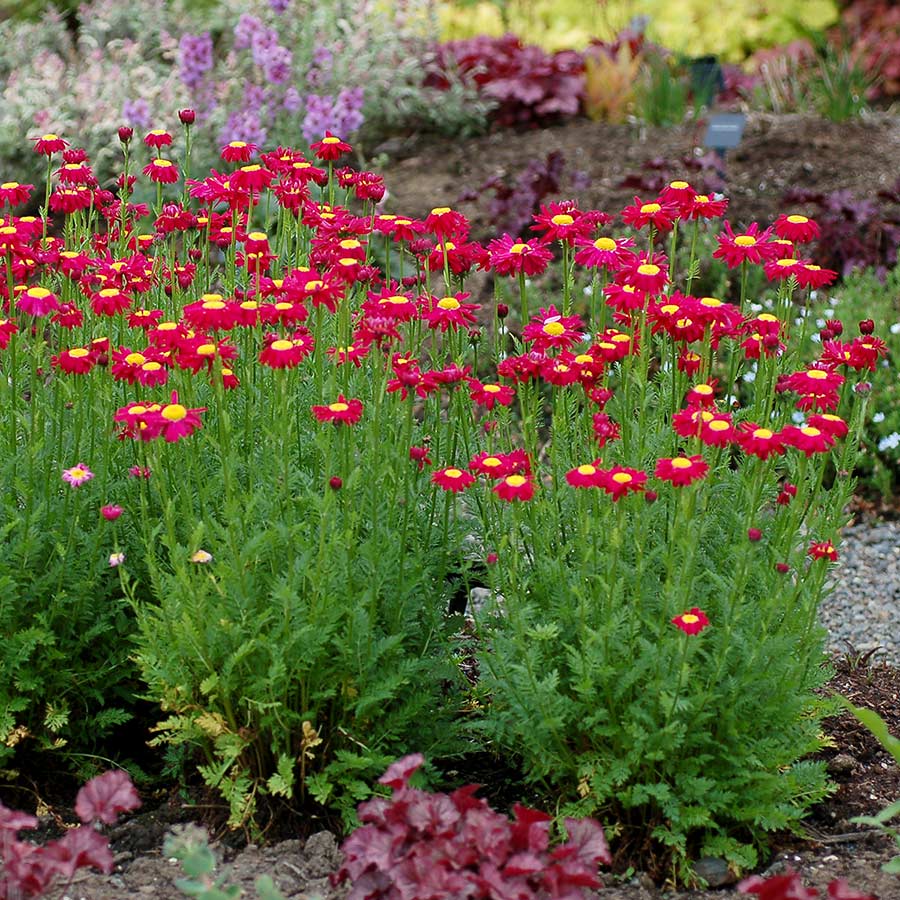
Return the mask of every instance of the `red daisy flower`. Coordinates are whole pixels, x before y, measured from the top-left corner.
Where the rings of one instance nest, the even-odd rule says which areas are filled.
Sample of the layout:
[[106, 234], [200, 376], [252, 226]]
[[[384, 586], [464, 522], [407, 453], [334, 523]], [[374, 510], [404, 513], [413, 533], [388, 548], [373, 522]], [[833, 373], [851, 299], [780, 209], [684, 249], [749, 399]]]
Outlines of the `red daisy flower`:
[[507, 476], [492, 488], [493, 492], [499, 497], [507, 502], [522, 501], [527, 501], [533, 498], [535, 491], [535, 485], [529, 476], [518, 474]]
[[293, 368], [300, 364], [307, 354], [302, 343], [283, 338], [279, 338], [272, 341], [268, 341], [259, 355], [260, 362], [267, 367], [274, 369], [284, 369]]
[[55, 153], [64, 150], [69, 144], [54, 133], [43, 134], [40, 138], [33, 139], [35, 142], [34, 151], [50, 157]]
[[144, 144], [149, 148], [158, 150], [163, 147], [171, 145], [173, 141], [172, 135], [163, 129], [153, 129], [143, 137]]
[[125, 311], [131, 306], [132, 298], [118, 288], [111, 287], [102, 289], [92, 295], [90, 301], [92, 310], [96, 316], [114, 316]]
[[679, 456], [672, 458], [659, 458], [653, 475], [658, 479], [668, 481], [675, 487], [686, 486], [706, 476], [709, 470], [709, 466], [701, 455], [694, 455], [689, 457]]
[[739, 427], [737, 434], [737, 441], [745, 453], [754, 455], [763, 460], [767, 459], [772, 455], [783, 455], [785, 451], [781, 433], [775, 432], [768, 428], [761, 427], [751, 422], [743, 422]]
[[792, 391], [802, 395], [817, 395], [823, 392], [837, 391], [845, 381], [845, 377], [826, 367], [813, 365], [807, 369], [799, 371], [786, 376], [779, 380], [779, 389]]
[[813, 560], [824, 559], [834, 562], [838, 561], [838, 552], [831, 541], [823, 541], [819, 542], [812, 542], [809, 547], [807, 553]]
[[751, 223], [747, 231], [738, 235], [734, 234], [730, 223], [726, 221], [723, 228], [723, 232], [717, 235], [718, 247], [713, 253], [713, 257], [724, 261], [729, 268], [739, 267], [744, 262], [758, 264], [773, 258], [777, 254], [777, 249], [767, 242], [772, 232], [771, 226], [760, 233], [758, 223]]
[[591, 220], [578, 209], [576, 201], [565, 201], [561, 203], [553, 202], [548, 206], [542, 205], [539, 213], [534, 216], [534, 224], [530, 230], [540, 233], [542, 243], [549, 243], [555, 240], [565, 242], [572, 245], [577, 238], [583, 237], [592, 226]]
[[703, 631], [710, 624], [707, 616], [701, 609], [694, 607], [688, 611], [671, 619], [672, 623], [687, 635], [695, 635]]
[[617, 465], [608, 470], [602, 470], [602, 480], [600, 485], [612, 498], [615, 503], [629, 493], [644, 491], [647, 478], [647, 472]]
[[13, 321], [0, 317], [0, 349], [6, 349], [8, 346], [12, 335], [18, 333], [18, 327]]
[[782, 430], [782, 435], [785, 445], [801, 450], [808, 458], [817, 453], [827, 452], [834, 445], [834, 437], [827, 432], [812, 425], [799, 426], [787, 425]]
[[796, 214], [781, 214], [774, 224], [775, 233], [781, 238], [796, 243], [809, 243], [820, 236], [820, 228], [814, 221], [805, 216]]
[[177, 168], [174, 163], [168, 160], [160, 158], [156, 158], [143, 168], [143, 173], [156, 183], [170, 184], [178, 181], [179, 175]]
[[674, 225], [674, 220], [679, 216], [679, 209], [676, 204], [659, 200], [645, 203], [635, 195], [633, 205], [625, 207], [621, 213], [624, 223], [640, 230], [650, 224], [658, 231], [663, 232], [670, 231]]
[[162, 406], [155, 415], [162, 435], [167, 443], [172, 443], [189, 436], [202, 427], [200, 413], [205, 412], [207, 408], [187, 408], [178, 402], [177, 392], [172, 391], [171, 402]]
[[699, 437], [706, 446], [723, 447], [735, 440], [737, 434], [730, 415], [726, 413], [715, 413], [711, 418], [701, 417]]
[[565, 477], [569, 485], [576, 488], [596, 488], [603, 487], [604, 483], [604, 473], [599, 467], [601, 460], [597, 459], [593, 463], [580, 465], [568, 471]]
[[606, 286], [604, 291], [606, 304], [618, 312], [626, 315], [633, 311], [643, 309], [647, 300], [647, 295], [633, 286], [616, 282]]
[[471, 377], [468, 381], [470, 389], [470, 397], [473, 403], [484, 407], [488, 410], [492, 410], [496, 404], [503, 406], [510, 406], [515, 398], [515, 391], [514, 387], [493, 383], [483, 384], [477, 379]]
[[444, 490], [456, 493], [464, 490], [476, 481], [476, 477], [469, 472], [455, 467], [447, 467], [433, 472], [431, 478], [432, 482], [440, 487]]
[[255, 144], [237, 140], [228, 143], [221, 149], [220, 156], [225, 162], [240, 162], [245, 163], [249, 161], [258, 148]]
[[437, 207], [432, 209], [424, 221], [425, 229], [440, 240], [467, 234], [470, 226], [465, 216], [449, 207]]
[[682, 207], [681, 218], [692, 220], [718, 218], [724, 216], [729, 203], [729, 199], [722, 197], [711, 197], [705, 194], [696, 194], [692, 199], [690, 207]]
[[55, 294], [43, 286], [33, 286], [20, 293], [16, 301], [17, 306], [24, 314], [36, 317], [43, 317], [59, 308], [58, 300]]
[[552, 259], [552, 252], [543, 247], [537, 239], [525, 242], [520, 238], [512, 238], [507, 232], [500, 237], [493, 240], [487, 245], [488, 265], [499, 275], [512, 275], [522, 272], [530, 277], [544, 272]]
[[311, 145], [310, 149], [319, 160], [326, 161], [333, 161], [338, 159], [341, 155], [351, 152], [352, 147], [330, 132], [326, 130], [325, 135], [320, 141]]
[[476, 455], [469, 463], [468, 468], [474, 473], [491, 478], [504, 478], [513, 474], [522, 474], [523, 470], [527, 474], [529, 470], [527, 457], [523, 459], [521, 453], [516, 452], [509, 454], [499, 454], [485, 451]]
[[524, 328], [521, 339], [526, 342], [533, 342], [535, 351], [542, 353], [551, 348], [558, 348], [567, 349], [582, 339], [583, 327], [579, 316], [562, 316], [552, 304], [548, 309], [541, 309]]
[[363, 411], [363, 403], [358, 399], [347, 399], [341, 393], [337, 400], [326, 406], [313, 405], [312, 410], [315, 417], [321, 422], [332, 422], [351, 425], [355, 424], [361, 419]]
[[599, 447], [603, 448], [608, 442], [612, 441], [619, 440], [621, 435], [621, 429], [619, 424], [611, 419], [607, 413], [603, 412], [597, 412], [592, 415], [592, 430]]
[[808, 288], [817, 289], [831, 284], [837, 279], [837, 272], [832, 270], [825, 269], [813, 263], [806, 262], [798, 268], [797, 275], [798, 283], [801, 288]]
[[628, 248], [635, 246], [634, 238], [613, 238], [605, 236], [601, 236], [594, 239], [580, 237], [574, 242], [579, 249], [573, 258], [576, 264], [591, 268], [605, 268], [609, 270], [617, 270], [623, 262], [633, 256]]
[[440, 329], [443, 333], [450, 329], [455, 331], [461, 328], [466, 328], [477, 321], [475, 313], [480, 308], [480, 304], [471, 304], [463, 302], [471, 296], [467, 291], [450, 296], [445, 296], [439, 299], [431, 298], [431, 308], [422, 313], [422, 317], [431, 329]]
[[831, 414], [825, 413], [810, 415], [808, 421], [809, 425], [819, 429], [833, 438], [837, 439], [845, 437], [848, 432], [848, 425], [841, 417]]
[[5, 182], [0, 185], [0, 206], [6, 205], [13, 207], [27, 202], [34, 186], [30, 184], [21, 184], [17, 182]]
[[642, 253], [641, 255], [629, 260], [621, 272], [622, 280], [644, 294], [656, 295], [662, 293], [668, 283], [668, 271], [665, 255], [655, 253], [652, 257]]
[[97, 361], [90, 349], [79, 347], [60, 351], [60, 353], [51, 357], [52, 365], [67, 374], [86, 374], [93, 369]]

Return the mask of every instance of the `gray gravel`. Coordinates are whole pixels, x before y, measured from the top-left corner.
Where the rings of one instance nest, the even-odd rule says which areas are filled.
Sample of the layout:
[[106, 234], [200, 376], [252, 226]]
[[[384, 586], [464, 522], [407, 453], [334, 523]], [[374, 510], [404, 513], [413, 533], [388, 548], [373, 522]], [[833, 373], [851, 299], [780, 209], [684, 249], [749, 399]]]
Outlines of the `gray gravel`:
[[843, 654], [848, 651], [848, 641], [855, 652], [865, 652], [879, 648], [873, 660], [900, 666], [900, 522], [859, 523], [845, 529], [838, 548], [839, 560], [834, 569], [834, 590], [824, 601], [820, 609], [822, 623], [829, 630], [831, 646]]

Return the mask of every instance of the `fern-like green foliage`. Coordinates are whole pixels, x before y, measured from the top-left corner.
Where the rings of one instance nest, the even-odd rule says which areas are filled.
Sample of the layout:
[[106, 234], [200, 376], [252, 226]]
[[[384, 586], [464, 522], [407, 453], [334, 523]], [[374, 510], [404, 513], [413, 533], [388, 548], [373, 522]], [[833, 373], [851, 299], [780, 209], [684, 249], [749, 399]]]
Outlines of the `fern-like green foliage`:
[[186, 744], [207, 755], [199, 773], [228, 801], [232, 825], [248, 825], [257, 820], [261, 796], [302, 803], [309, 799], [336, 809], [350, 823], [357, 803], [369, 795], [372, 779], [393, 757], [413, 748], [446, 753], [458, 746], [451, 718], [454, 700], [445, 688], [459, 677], [450, 659], [441, 555], [427, 552], [410, 529], [404, 544], [397, 510], [376, 497], [375, 526], [363, 525], [351, 497], [357, 496], [352, 479], [339, 494], [301, 490], [286, 513], [281, 498], [264, 488], [247, 498], [240, 519], [201, 539], [228, 550], [207, 566], [190, 563], [189, 556], [202, 537], [195, 532], [187, 543], [167, 541], [152, 572], [156, 602], [136, 605], [140, 632], [137, 659], [151, 696], [159, 698], [167, 717], [158, 725], [157, 743]]

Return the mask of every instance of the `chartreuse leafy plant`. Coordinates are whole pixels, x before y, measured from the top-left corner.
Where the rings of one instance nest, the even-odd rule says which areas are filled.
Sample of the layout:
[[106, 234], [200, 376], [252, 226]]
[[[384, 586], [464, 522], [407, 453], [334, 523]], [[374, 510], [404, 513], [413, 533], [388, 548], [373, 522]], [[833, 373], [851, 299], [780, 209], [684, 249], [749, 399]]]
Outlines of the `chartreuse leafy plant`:
[[[819, 229], [805, 215], [784, 215], [772, 227], [714, 228], [728, 201], [677, 181], [613, 217], [563, 200], [542, 207], [528, 233], [473, 243], [465, 217], [442, 204], [420, 219], [375, 210], [386, 189], [378, 174], [343, 167], [350, 146], [330, 132], [304, 154], [231, 140], [221, 150], [221, 171], [186, 180], [172, 134], [154, 128], [139, 142], [123, 132], [123, 164], [155, 199], [152, 210], [114, 195], [92, 189], [89, 161], [54, 134], [34, 142], [52, 177], [43, 189], [7, 181], [0, 194], [11, 210], [0, 227], [3, 392], [0, 437], [21, 466], [3, 489], [27, 509], [31, 494], [77, 531], [79, 500], [111, 526], [85, 551], [121, 589], [135, 623], [131, 650], [149, 697], [162, 707], [155, 741], [179, 749], [229, 804], [231, 824], [261, 828], [273, 803], [326, 805], [349, 821], [386, 760], [416, 749], [439, 758], [486, 746], [516, 761], [562, 815], [600, 815], [621, 842], [652, 842], [683, 879], [697, 854], [725, 855], [736, 869], [752, 866], [769, 830], [795, 826], [827, 788], [824, 769], [803, 758], [820, 744], [816, 687], [826, 678], [817, 611], [849, 495], [872, 371], [885, 349], [867, 326], [804, 357], [810, 323], [793, 308], [835, 277], [803, 252]], [[460, 600], [476, 582], [488, 588], [489, 602], [475, 613], [479, 682], [469, 687], [457, 667]], [[700, 249], [711, 240], [726, 274], [722, 298], [698, 296]], [[476, 266], [493, 275], [495, 299], [482, 308], [464, 287]], [[34, 192], [56, 221], [13, 214]], [[62, 566], [72, 555], [56, 548], [46, 564]]]

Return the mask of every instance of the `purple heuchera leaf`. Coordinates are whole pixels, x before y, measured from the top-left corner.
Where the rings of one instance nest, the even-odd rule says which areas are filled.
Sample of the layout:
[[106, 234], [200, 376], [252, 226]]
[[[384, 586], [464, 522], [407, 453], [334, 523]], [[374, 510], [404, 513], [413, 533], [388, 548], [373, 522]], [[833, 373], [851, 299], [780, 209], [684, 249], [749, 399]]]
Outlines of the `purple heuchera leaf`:
[[38, 822], [37, 818], [31, 815], [7, 808], [4, 804], [0, 803], [0, 831], [9, 831], [15, 833], [23, 829], [33, 829], [37, 827]]
[[41, 851], [44, 858], [54, 869], [56, 874], [69, 879], [77, 869], [92, 866], [107, 874], [114, 869], [114, 860], [106, 838], [88, 824], [70, 830], [59, 840], [48, 843]]
[[343, 842], [344, 864], [332, 881], [337, 885], [349, 879], [353, 883], [347, 900], [559, 900], [583, 900], [583, 888], [600, 887], [596, 864], [610, 859], [601, 826], [592, 820], [566, 820], [570, 839], [553, 852], [548, 851], [551, 816], [516, 805], [513, 821], [492, 809], [483, 799], [474, 797], [475, 785], [462, 788], [449, 795], [422, 791], [408, 786], [409, 777], [425, 762], [420, 753], [395, 762], [380, 780], [395, 790], [390, 799], [380, 798], [360, 805], [358, 813], [363, 824]]
[[409, 779], [425, 762], [424, 756], [420, 753], [406, 755], [389, 766], [383, 776], [379, 779], [379, 783], [395, 789], [399, 789], [407, 786]]
[[79, 791], [76, 798], [75, 810], [81, 821], [87, 824], [97, 820], [110, 825], [115, 823], [120, 813], [136, 809], [142, 804], [129, 775], [121, 770], [112, 770], [90, 780]]

